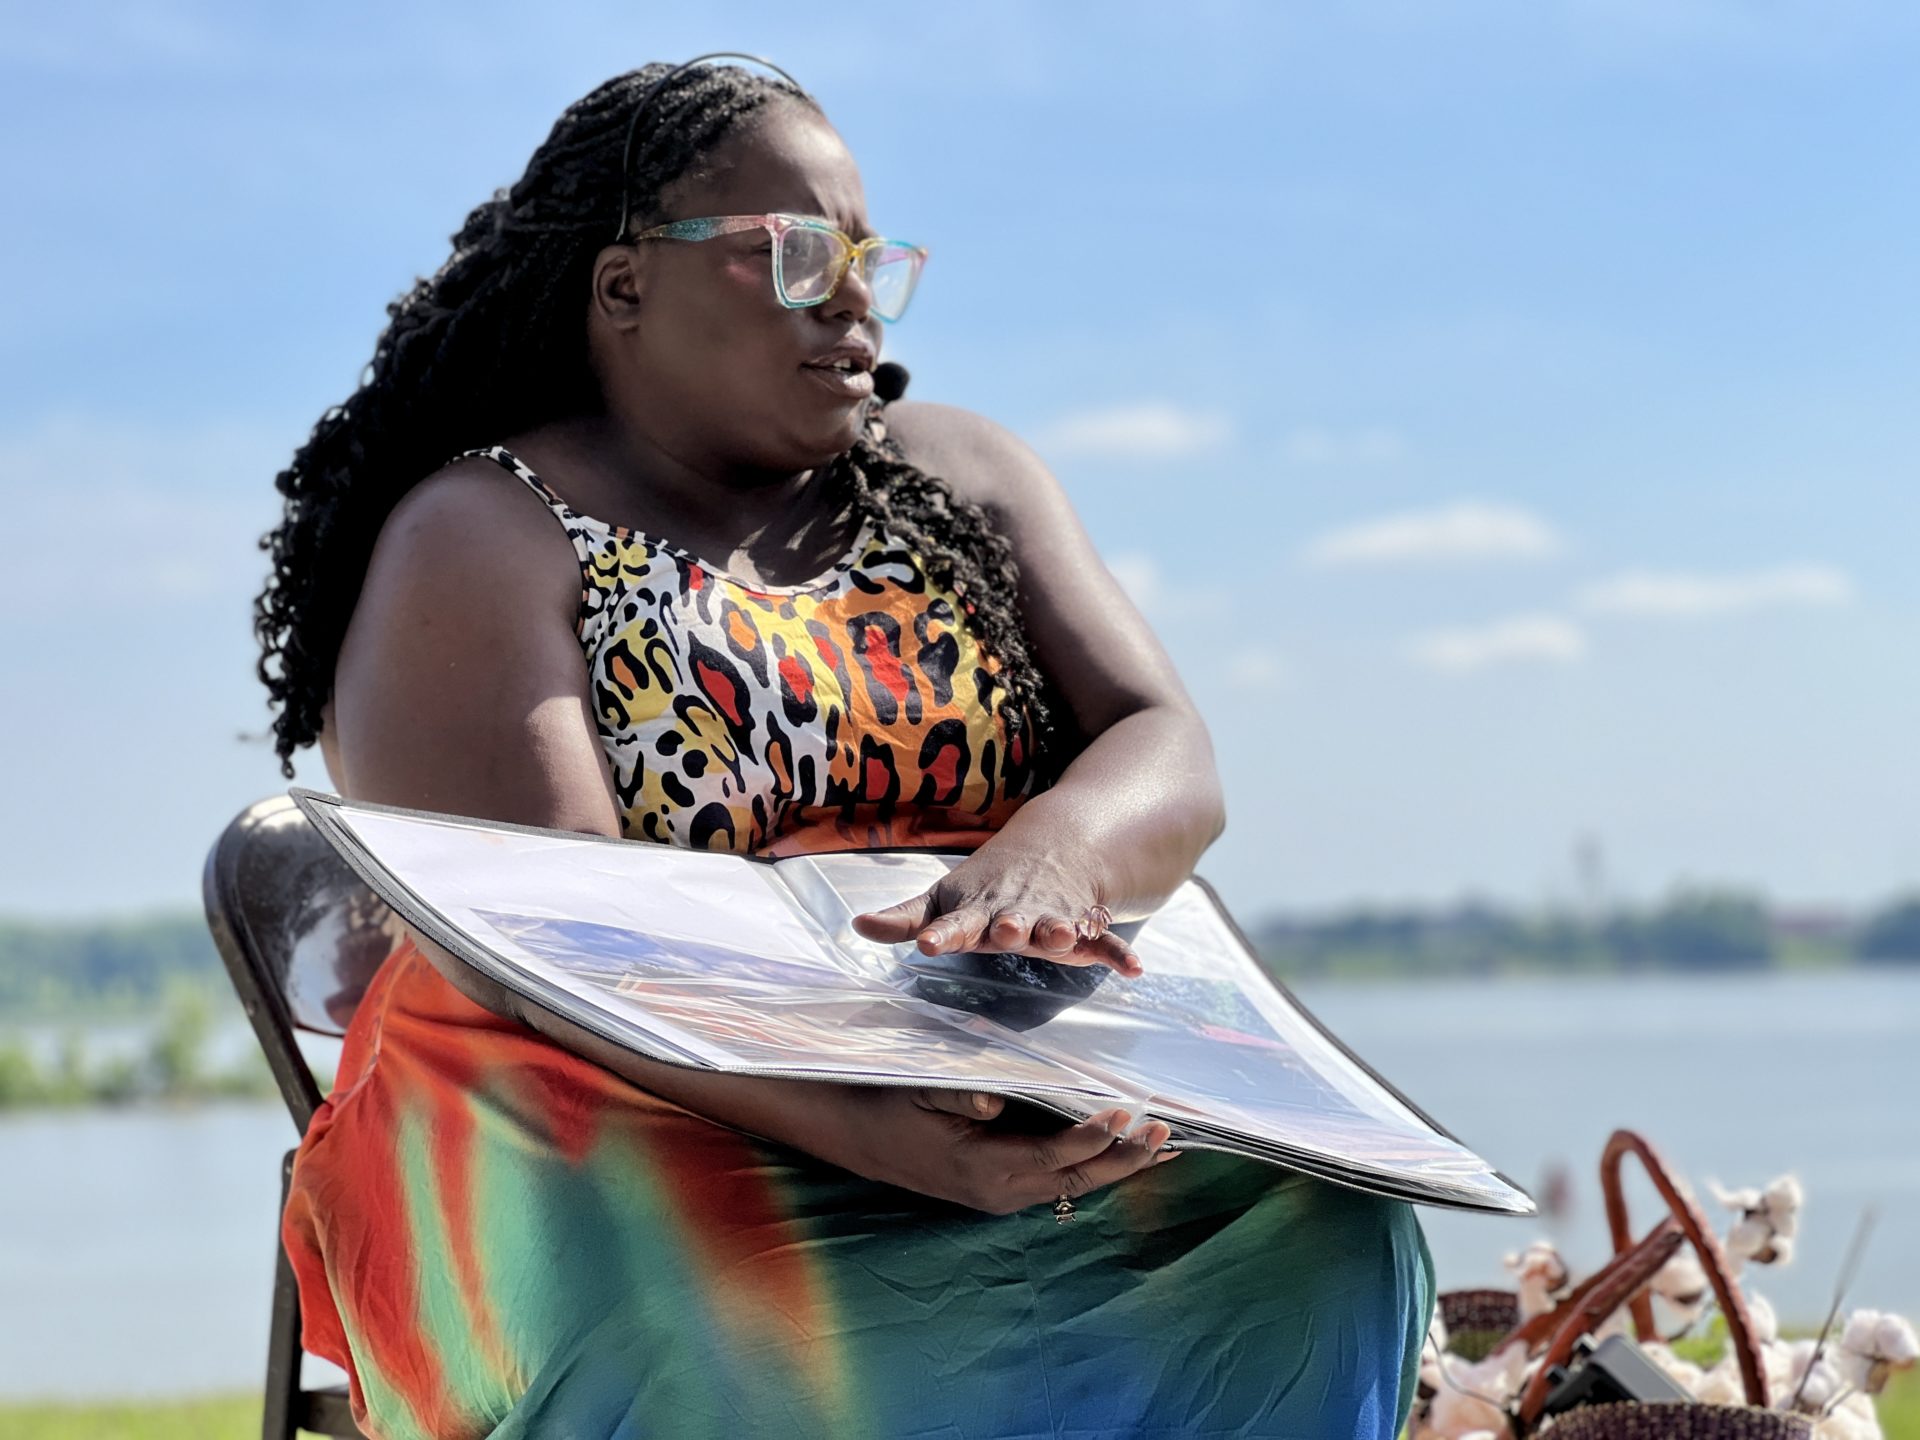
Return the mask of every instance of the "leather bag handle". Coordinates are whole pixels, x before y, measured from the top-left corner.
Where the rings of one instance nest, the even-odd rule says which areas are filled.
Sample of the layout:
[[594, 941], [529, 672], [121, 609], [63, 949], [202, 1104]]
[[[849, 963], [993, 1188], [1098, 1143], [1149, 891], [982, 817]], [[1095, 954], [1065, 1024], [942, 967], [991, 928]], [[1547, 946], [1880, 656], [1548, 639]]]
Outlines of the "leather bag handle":
[[[1628, 1154], [1638, 1157], [1702, 1264], [1727, 1323], [1730, 1346], [1738, 1363], [1748, 1404], [1764, 1408], [1768, 1405], [1767, 1385], [1759, 1347], [1742, 1291], [1732, 1277], [1724, 1250], [1699, 1208], [1651, 1144], [1632, 1130], [1619, 1129], [1609, 1138], [1601, 1159], [1601, 1182], [1612, 1241], [1617, 1255], [1632, 1244], [1626, 1205], [1621, 1182], [1621, 1168]], [[1644, 1341], [1656, 1338], [1650, 1294], [1643, 1291], [1632, 1298], [1631, 1309], [1637, 1339]]]
[[1545, 1321], [1552, 1334], [1543, 1357], [1522, 1394], [1515, 1417], [1518, 1434], [1529, 1434], [1538, 1423], [1554, 1381], [1550, 1371], [1567, 1363], [1579, 1341], [1622, 1305], [1643, 1292], [1654, 1275], [1687, 1240], [1678, 1222], [1666, 1216], [1642, 1241], [1619, 1253], [1585, 1285], [1547, 1315], [1535, 1319]]

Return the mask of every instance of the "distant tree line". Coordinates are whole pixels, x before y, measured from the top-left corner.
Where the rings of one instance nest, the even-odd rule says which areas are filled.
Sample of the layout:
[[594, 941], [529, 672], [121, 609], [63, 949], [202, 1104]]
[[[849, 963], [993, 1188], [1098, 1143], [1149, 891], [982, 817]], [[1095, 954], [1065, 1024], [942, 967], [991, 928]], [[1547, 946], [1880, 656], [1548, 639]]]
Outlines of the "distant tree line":
[[[1779, 964], [1865, 962], [1920, 965], [1920, 892], [1887, 905], [1854, 924], [1829, 926], [1812, 935], [1754, 894], [1690, 888], [1650, 907], [1622, 907], [1591, 917], [1568, 911], [1533, 912], [1470, 902], [1446, 908], [1358, 908], [1328, 917], [1274, 919], [1252, 926], [1253, 937], [1266, 959], [1281, 973], [1322, 974], [1389, 972], [1466, 974], [1514, 971], [1649, 970], [1719, 971], [1763, 968]], [[202, 920], [180, 915], [97, 923], [46, 924], [0, 921], [0, 1018], [63, 1014], [148, 1014], [184, 985], [221, 998], [227, 993], [225, 974]]]
[[1857, 923], [1812, 927], [1775, 913], [1761, 897], [1735, 891], [1689, 888], [1654, 906], [1620, 908], [1592, 917], [1565, 911], [1530, 913], [1470, 902], [1444, 909], [1358, 908], [1326, 918], [1269, 920], [1252, 934], [1268, 965], [1283, 975], [1362, 975], [1371, 973], [1468, 974], [1648, 971], [1717, 972], [1756, 970], [1782, 965], [1849, 963], [1920, 964], [1920, 895], [1896, 901]]
[[0, 1031], [0, 1110], [99, 1103], [118, 1104], [146, 1100], [199, 1100], [222, 1097], [266, 1098], [276, 1091], [264, 1058], [254, 1051], [232, 1068], [216, 1069], [205, 1058], [213, 1026], [228, 1005], [238, 1015], [238, 1004], [193, 983], [175, 983], [158, 1004], [152, 1029], [137, 1049], [104, 1055], [93, 1054], [82, 1031], [74, 1027], [61, 1034], [51, 1053], [28, 1044], [22, 1034]]
[[0, 1012], [56, 1012], [69, 1009], [140, 1011], [152, 1007], [178, 982], [225, 985], [224, 971], [203, 919], [192, 915], [168, 915], [106, 922], [53, 924], [0, 921]]
[[1863, 927], [1856, 942], [1856, 951], [1865, 959], [1913, 963], [1920, 962], [1920, 894], [1887, 907], [1871, 917]]

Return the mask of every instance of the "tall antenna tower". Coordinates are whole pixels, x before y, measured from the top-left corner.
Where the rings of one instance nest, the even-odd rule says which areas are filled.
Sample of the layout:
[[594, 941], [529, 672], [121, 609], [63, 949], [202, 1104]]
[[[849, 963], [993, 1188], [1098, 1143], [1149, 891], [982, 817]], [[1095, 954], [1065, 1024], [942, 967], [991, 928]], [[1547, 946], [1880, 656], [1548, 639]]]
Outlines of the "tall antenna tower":
[[1606, 863], [1603, 843], [1597, 834], [1587, 831], [1576, 839], [1573, 855], [1577, 901], [1581, 914], [1592, 923], [1603, 918], [1608, 903]]

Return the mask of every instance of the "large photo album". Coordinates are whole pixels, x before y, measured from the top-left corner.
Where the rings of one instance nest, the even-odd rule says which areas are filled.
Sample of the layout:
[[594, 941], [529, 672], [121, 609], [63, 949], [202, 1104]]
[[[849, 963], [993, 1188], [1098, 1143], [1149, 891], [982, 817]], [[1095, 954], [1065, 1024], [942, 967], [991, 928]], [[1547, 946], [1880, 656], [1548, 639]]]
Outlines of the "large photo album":
[[1452, 1208], [1530, 1215], [1533, 1201], [1346, 1049], [1270, 976], [1210, 888], [1190, 880], [1147, 920], [1122, 927], [1145, 967], [1140, 978], [1026, 957], [973, 953], [934, 956], [861, 938], [851, 919], [922, 892], [965, 856], [923, 851], [857, 851], [763, 859], [504, 825], [366, 804], [296, 788], [294, 800], [342, 856], [410, 927], [494, 980], [607, 1040], [658, 1061], [744, 1074], [992, 1091], [1079, 1120], [1119, 1104], [1170, 1126], [1173, 1147], [1225, 1150], [1370, 1191]]

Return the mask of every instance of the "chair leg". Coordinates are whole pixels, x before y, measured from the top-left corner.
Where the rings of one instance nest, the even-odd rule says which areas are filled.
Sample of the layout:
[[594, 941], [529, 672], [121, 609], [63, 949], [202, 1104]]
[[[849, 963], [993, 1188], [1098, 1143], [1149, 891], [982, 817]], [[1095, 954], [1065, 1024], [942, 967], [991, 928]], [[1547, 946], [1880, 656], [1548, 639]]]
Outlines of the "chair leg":
[[[296, 1411], [301, 1381], [301, 1324], [297, 1283], [283, 1245], [279, 1242], [279, 1218], [276, 1214], [276, 1273], [272, 1300], [266, 1382], [263, 1407], [263, 1440], [294, 1440]], [[285, 1211], [295, 1153], [289, 1150], [282, 1161], [280, 1215]]]

